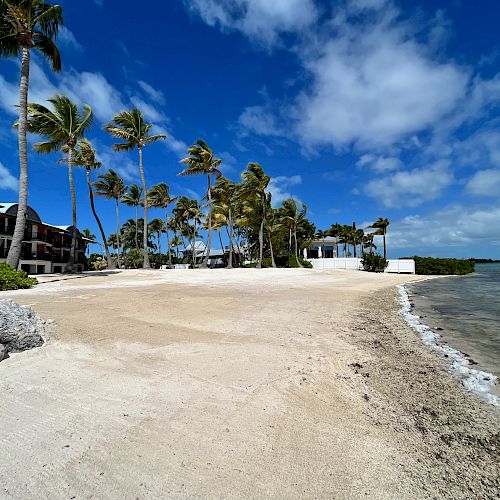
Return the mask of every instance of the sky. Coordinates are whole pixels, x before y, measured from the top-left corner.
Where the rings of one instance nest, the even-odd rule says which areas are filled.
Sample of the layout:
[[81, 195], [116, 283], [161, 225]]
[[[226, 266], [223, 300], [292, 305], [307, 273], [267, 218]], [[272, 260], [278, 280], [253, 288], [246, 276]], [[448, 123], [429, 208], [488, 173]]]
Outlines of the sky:
[[[143, 153], [148, 185], [166, 181], [174, 195], [203, 196], [206, 179], [179, 176], [187, 146], [202, 137], [223, 161], [223, 174], [237, 181], [249, 161], [259, 162], [273, 179], [270, 186], [275, 206], [291, 196], [307, 204], [309, 218], [322, 230], [337, 222], [365, 227], [379, 217], [389, 218], [388, 257], [415, 255], [500, 258], [500, 31], [500, 2], [456, 0], [344, 0], [145, 0], [139, 4], [130, 0], [61, 0], [66, 24], [58, 39], [64, 70], [55, 75], [44, 59], [33, 50], [29, 100], [39, 103], [60, 92], [92, 107], [96, 118], [89, 136], [105, 169], [113, 168], [130, 183], [140, 184], [136, 153], [113, 153], [113, 140], [101, 128], [117, 112], [137, 106], [167, 140], [147, 147]], [[71, 206], [66, 168], [57, 162], [61, 155], [29, 154], [29, 203], [46, 223], [71, 224]], [[0, 201], [17, 202], [18, 153], [16, 132], [11, 127], [17, 115], [19, 59], [0, 59]], [[77, 170], [78, 227], [98, 231], [89, 207], [84, 171]], [[98, 198], [97, 206], [108, 234], [115, 230], [113, 202]], [[133, 208], [121, 207], [122, 222], [134, 216]], [[152, 209], [151, 217], [164, 215]]]

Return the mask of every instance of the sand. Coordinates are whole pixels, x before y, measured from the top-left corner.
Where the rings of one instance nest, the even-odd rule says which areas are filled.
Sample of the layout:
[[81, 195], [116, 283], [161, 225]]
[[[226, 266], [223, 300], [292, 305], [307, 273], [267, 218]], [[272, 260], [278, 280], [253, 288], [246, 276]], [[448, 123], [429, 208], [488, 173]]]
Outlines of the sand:
[[337, 498], [341, 499], [496, 498], [499, 491], [498, 412], [464, 390], [446, 371], [446, 363], [424, 345], [399, 317], [395, 285], [417, 277], [347, 271], [250, 270], [136, 271], [97, 274], [62, 280], [50, 277], [32, 290], [0, 294], [33, 307], [43, 319], [54, 319], [53, 338], [43, 347], [11, 356], [0, 364], [0, 497], [21, 499], [252, 498]]

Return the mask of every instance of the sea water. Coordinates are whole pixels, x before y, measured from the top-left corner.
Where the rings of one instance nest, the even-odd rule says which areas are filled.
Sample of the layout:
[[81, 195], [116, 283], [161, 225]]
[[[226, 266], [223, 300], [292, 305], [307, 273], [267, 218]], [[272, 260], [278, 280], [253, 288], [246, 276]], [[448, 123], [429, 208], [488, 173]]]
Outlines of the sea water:
[[406, 288], [413, 303], [413, 309], [407, 313], [414, 316], [413, 323], [419, 323], [423, 340], [427, 343], [451, 351], [446, 355], [451, 359], [452, 368], [462, 379], [466, 387], [478, 393], [489, 394], [486, 399], [499, 404], [500, 388], [497, 382], [500, 378], [500, 264], [477, 264], [475, 273], [463, 276], [437, 278], [409, 284]]

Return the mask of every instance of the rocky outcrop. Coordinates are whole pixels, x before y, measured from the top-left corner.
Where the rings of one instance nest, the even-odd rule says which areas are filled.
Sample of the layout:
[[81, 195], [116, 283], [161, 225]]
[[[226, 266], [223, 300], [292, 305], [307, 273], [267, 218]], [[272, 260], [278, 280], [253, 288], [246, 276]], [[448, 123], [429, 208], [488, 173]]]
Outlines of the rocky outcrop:
[[18, 352], [41, 346], [48, 340], [49, 334], [49, 330], [48, 323], [37, 316], [34, 310], [29, 306], [20, 306], [14, 300], [0, 300], [0, 343], [3, 347], [3, 354], [0, 346], [0, 361], [11, 352]]

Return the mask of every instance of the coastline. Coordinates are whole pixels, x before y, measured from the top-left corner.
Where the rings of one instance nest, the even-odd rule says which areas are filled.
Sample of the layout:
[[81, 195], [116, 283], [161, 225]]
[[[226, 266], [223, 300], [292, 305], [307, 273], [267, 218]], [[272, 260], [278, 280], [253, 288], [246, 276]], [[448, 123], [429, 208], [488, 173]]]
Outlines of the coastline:
[[414, 307], [411, 301], [411, 296], [406, 284], [396, 285], [400, 295], [401, 312], [406, 321], [420, 336], [424, 344], [439, 352], [445, 358], [447, 358], [451, 371], [461, 382], [465, 388], [473, 394], [480, 397], [493, 406], [500, 407], [500, 398], [492, 393], [498, 381], [498, 377], [491, 373], [471, 367], [474, 364], [468, 355], [440, 340], [442, 335], [434, 331], [428, 326], [420, 321], [420, 316], [413, 313]]
[[492, 497], [500, 488], [498, 473], [500, 444], [498, 411], [465, 391], [439, 354], [427, 347], [401, 316], [395, 286], [419, 277], [362, 273], [357, 271], [321, 272], [306, 270], [243, 270], [206, 272], [128, 272], [43, 285], [36, 293], [17, 293], [11, 297], [19, 303], [32, 305], [43, 319], [55, 319], [53, 340], [41, 348], [18, 354], [0, 364], [0, 413], [7, 428], [26, 430], [1, 442], [0, 469], [5, 471], [6, 487], [15, 498], [38, 498], [41, 490], [52, 498], [98, 495], [102, 498], [232, 496], [236, 490], [241, 497], [277, 496], [403, 499]]

